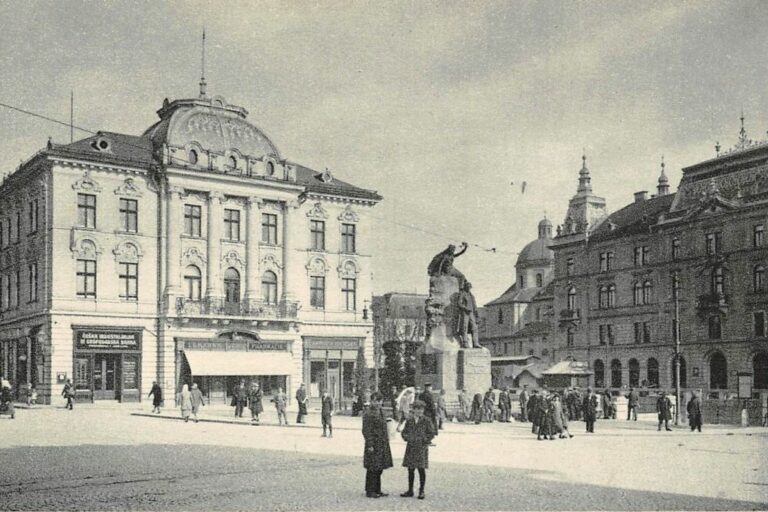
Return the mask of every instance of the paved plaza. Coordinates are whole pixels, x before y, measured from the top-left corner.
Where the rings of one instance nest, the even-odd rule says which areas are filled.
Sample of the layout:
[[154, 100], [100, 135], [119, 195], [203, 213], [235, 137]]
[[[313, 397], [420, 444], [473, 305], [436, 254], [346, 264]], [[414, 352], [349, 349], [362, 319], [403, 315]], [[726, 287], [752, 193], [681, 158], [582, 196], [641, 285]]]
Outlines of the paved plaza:
[[426, 501], [397, 497], [406, 487], [406, 471], [400, 467], [405, 444], [397, 438], [391, 442], [396, 467], [384, 472], [383, 487], [391, 496], [376, 500], [364, 498], [360, 418], [336, 416], [334, 439], [322, 439], [318, 414], [309, 414], [307, 426], [278, 427], [271, 411], [267, 411], [260, 426], [219, 422], [231, 420], [231, 409], [209, 409], [204, 412], [205, 422], [186, 424], [175, 418], [175, 410], [166, 417], [143, 416], [148, 409], [128, 405], [116, 407], [81, 406], [72, 411], [49, 407], [19, 411], [15, 420], [0, 416], [0, 510], [212, 510], [507, 510], [663, 510], [764, 509], [768, 507], [768, 431], [763, 429], [713, 426], [696, 435], [682, 428], [659, 433], [652, 422], [600, 421], [595, 435], [583, 434], [583, 423], [572, 422], [573, 440], [537, 441], [527, 424], [446, 425], [431, 448]]

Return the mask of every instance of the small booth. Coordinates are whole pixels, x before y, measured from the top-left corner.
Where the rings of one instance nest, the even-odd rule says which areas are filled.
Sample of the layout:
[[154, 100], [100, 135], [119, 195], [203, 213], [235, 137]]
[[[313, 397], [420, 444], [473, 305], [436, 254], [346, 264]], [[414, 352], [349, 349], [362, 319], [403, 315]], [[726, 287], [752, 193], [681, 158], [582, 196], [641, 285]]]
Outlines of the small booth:
[[544, 383], [549, 389], [563, 389], [571, 387], [580, 387], [585, 388], [589, 386], [590, 378], [593, 372], [589, 370], [588, 363], [572, 360], [565, 360], [557, 363], [548, 369], [542, 372]]

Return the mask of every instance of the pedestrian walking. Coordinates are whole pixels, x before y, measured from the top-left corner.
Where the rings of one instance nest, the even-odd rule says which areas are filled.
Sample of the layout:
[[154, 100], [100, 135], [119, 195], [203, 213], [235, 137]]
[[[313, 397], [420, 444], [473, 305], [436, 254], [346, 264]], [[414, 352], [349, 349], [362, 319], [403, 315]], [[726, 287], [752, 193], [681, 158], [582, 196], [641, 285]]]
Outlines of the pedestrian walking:
[[499, 400], [498, 404], [501, 414], [500, 422], [510, 422], [511, 400], [508, 387], [505, 387], [499, 394]]
[[305, 423], [304, 418], [307, 414], [307, 407], [308, 399], [306, 390], [304, 382], [302, 383], [296, 393], [296, 398], [298, 406], [298, 410], [296, 424]]
[[280, 427], [284, 424], [288, 426], [286, 411], [287, 405], [287, 395], [284, 393], [282, 388], [278, 388], [278, 391], [274, 395], [271, 401], [275, 404], [278, 419]]
[[602, 419], [615, 419], [615, 411], [612, 399], [612, 395], [610, 389], [606, 388], [602, 396], [602, 403], [604, 418]]
[[483, 399], [481, 393], [476, 393], [473, 398], [471, 414], [470, 417], [470, 421], [474, 421], [475, 424], [480, 424], [483, 418]]
[[431, 383], [428, 382], [424, 384], [424, 391], [415, 398], [421, 400], [425, 404], [424, 409], [424, 415], [434, 423], [436, 435], [437, 435], [437, 424], [438, 426], [437, 410], [432, 392], [432, 388]]
[[252, 416], [251, 420], [252, 424], [259, 424], [260, 420], [260, 415], [263, 411], [263, 403], [262, 405], [263, 394], [258, 383], [253, 382], [249, 391], [248, 397], [249, 407]]
[[541, 396], [538, 390], [534, 389], [530, 398], [527, 405], [528, 416], [532, 424], [531, 430], [532, 434], [538, 434], [539, 426], [538, 402], [541, 400]]
[[669, 426], [669, 421], [671, 418], [671, 409], [672, 405], [670, 400], [663, 389], [657, 400], [656, 407], [658, 415], [658, 426], [657, 430], [661, 432], [661, 427], [663, 422], [666, 431], [673, 431]]
[[205, 405], [203, 395], [201, 391], [198, 387], [198, 383], [193, 383], [192, 388], [190, 392], [191, 408], [191, 412], [195, 423], [199, 422], [198, 421], [198, 413], [201, 407]]
[[701, 401], [696, 391], [693, 391], [691, 399], [687, 405], [687, 410], [690, 428], [692, 432], [697, 429], [701, 433], [702, 425], [702, 420]]
[[542, 395], [537, 404], [538, 409], [539, 425], [537, 440], [554, 440], [554, 408], [550, 396]]
[[384, 470], [393, 467], [393, 464], [386, 421], [381, 408], [382, 404], [382, 395], [378, 392], [374, 392], [370, 399], [370, 405], [363, 414], [362, 429], [364, 440], [364, 466], [366, 470], [365, 492], [367, 498], [380, 498], [389, 495], [381, 491], [381, 477]]
[[418, 499], [425, 499], [426, 470], [428, 466], [428, 453], [430, 444], [436, 433], [430, 421], [424, 417], [424, 403], [417, 399], [412, 406], [413, 416], [407, 420], [402, 433], [402, 438], [407, 443], [402, 465], [408, 469], [408, 490], [399, 496], [404, 497], [413, 497], [415, 474], [417, 469], [419, 474], [419, 486]]
[[191, 392], [190, 392], [187, 384], [184, 384], [178, 398], [179, 403], [181, 412], [181, 415], [185, 422], [188, 422], [192, 409], [192, 405]]
[[70, 409], [68, 410], [73, 410], [73, 403], [75, 395], [75, 391], [71, 379], [67, 379], [67, 380], [62, 391], [62, 396], [66, 399], [66, 403], [65, 408]]
[[148, 397], [152, 397], [153, 401], [153, 406], [152, 413], [161, 414], [162, 396], [162, 389], [156, 381], [153, 381], [153, 384], [151, 390], [148, 395]]
[[635, 421], [637, 421], [637, 410], [639, 406], [639, 395], [633, 386], [625, 397], [628, 399], [627, 422], [632, 418]]
[[404, 390], [401, 395], [398, 402], [398, 414], [399, 412], [397, 431], [399, 432], [401, 428], [409, 416], [410, 415], [411, 405], [415, 399], [414, 389], [409, 387]]
[[439, 430], [443, 429], [443, 424], [447, 417], [446, 400], [445, 401], [446, 389], [441, 389], [438, 396], [436, 406], [437, 422], [438, 420], [437, 429]]
[[526, 384], [521, 392], [519, 396], [519, 401], [521, 412], [521, 422], [529, 422], [528, 415], [528, 403], [530, 396], [528, 389], [528, 385]]
[[586, 432], [590, 433], [594, 433], [594, 426], [596, 419], [598, 403], [597, 398], [591, 387], [588, 387], [587, 393], [582, 402], [582, 406], [584, 417], [586, 424]]
[[242, 419], [243, 411], [247, 404], [247, 397], [248, 391], [245, 385], [244, 380], [240, 380], [239, 384], [233, 391], [233, 393], [231, 405], [235, 407], [235, 417], [240, 417]]
[[584, 404], [583, 399], [584, 401], [585, 396], [579, 387], [574, 387], [574, 419], [579, 420], [585, 417]]
[[483, 402], [484, 409], [484, 413], [485, 421], [491, 423], [494, 421], [495, 411], [495, 406], [493, 392], [492, 388], [490, 388], [485, 394]]
[[[322, 391], [321, 406], [321, 417], [323, 432], [322, 437], [326, 437], [333, 438], [332, 425], [332, 419], [334, 407], [334, 403], [332, 398], [326, 390]], [[326, 428], [328, 432], [326, 435]]]
[[567, 414], [563, 406], [561, 398], [558, 394], [555, 394], [553, 398], [554, 414], [554, 422], [560, 438], [570, 438], [575, 437], [568, 431], [568, 419]]

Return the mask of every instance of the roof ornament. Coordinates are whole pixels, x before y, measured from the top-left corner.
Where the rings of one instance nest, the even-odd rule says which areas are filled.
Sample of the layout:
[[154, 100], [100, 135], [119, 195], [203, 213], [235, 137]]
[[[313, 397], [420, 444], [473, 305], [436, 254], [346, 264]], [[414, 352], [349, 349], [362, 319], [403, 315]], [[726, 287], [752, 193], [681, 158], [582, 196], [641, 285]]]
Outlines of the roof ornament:
[[665, 173], [665, 166], [664, 157], [662, 154], [661, 159], [661, 171], [660, 175], [658, 179], [657, 191], [657, 195], [661, 196], [669, 193], [669, 181]]
[[330, 183], [333, 179], [333, 177], [331, 171], [326, 167], [325, 171], [322, 174], [320, 178], [322, 182], [326, 183]]
[[746, 131], [744, 125], [744, 121], [745, 119], [743, 109], [742, 110], [740, 118], [741, 124], [741, 128], [739, 132], [739, 136], [738, 141], [735, 147], [739, 149], [744, 149], [752, 142], [748, 139]]
[[721, 146], [718, 140], [715, 145], [716, 155], [716, 157], [718, 157], [720, 156]]
[[207, 84], [205, 78], [205, 38], [206, 40], [205, 32], [205, 28], [203, 28], [202, 35], [202, 43], [201, 52], [202, 56], [201, 63], [201, 79], [199, 84], [200, 88], [200, 98], [206, 98], [206, 94]]
[[588, 193], [592, 192], [591, 184], [591, 180], [589, 171], [586, 165], [586, 157], [585, 150], [583, 147], [582, 162], [582, 167], [579, 173], [579, 184], [577, 192], [581, 193], [583, 192]]

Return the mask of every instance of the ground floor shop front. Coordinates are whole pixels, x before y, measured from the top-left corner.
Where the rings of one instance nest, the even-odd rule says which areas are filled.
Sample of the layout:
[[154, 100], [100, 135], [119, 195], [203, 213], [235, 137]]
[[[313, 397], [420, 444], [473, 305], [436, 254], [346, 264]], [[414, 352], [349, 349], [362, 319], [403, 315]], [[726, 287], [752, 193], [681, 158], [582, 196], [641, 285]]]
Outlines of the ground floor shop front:
[[141, 397], [142, 330], [128, 327], [124, 328], [93, 326], [78, 326], [73, 329], [74, 341], [72, 383], [75, 389], [75, 398], [79, 401], [116, 400], [123, 402], [139, 401]]

